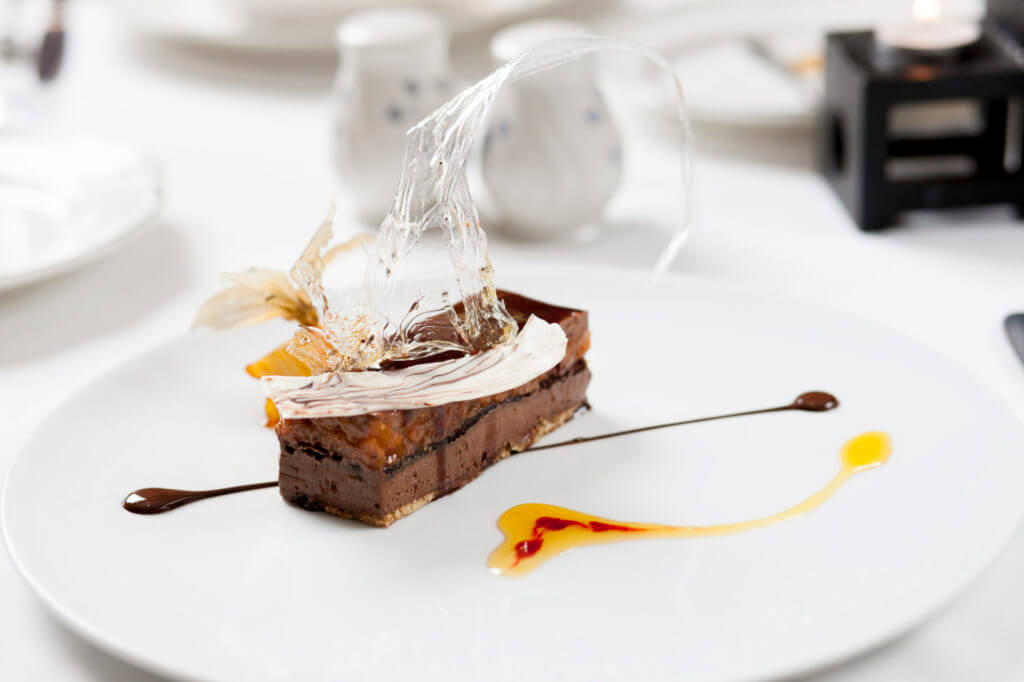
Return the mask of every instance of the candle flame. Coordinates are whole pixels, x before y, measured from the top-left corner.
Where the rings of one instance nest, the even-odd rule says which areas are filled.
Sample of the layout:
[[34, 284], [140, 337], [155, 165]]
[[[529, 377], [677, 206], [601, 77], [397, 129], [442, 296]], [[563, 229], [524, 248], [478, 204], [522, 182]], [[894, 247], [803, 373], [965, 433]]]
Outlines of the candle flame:
[[942, 9], [941, 0], [913, 0], [912, 7], [913, 16], [916, 21], [936, 21], [940, 19], [942, 15]]

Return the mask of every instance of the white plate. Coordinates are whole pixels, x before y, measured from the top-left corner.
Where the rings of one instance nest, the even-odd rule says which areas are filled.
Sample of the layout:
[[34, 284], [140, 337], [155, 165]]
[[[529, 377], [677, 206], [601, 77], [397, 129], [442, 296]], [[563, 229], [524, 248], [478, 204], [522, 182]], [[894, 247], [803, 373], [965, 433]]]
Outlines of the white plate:
[[148, 225], [158, 212], [161, 202], [159, 175], [153, 162], [128, 146], [88, 136], [44, 135], [9, 132], [0, 134], [0, 292], [66, 271], [91, 261], [121, 245]]
[[[380, 5], [374, 0], [304, 0], [300, 2], [277, 0], [109, 0], [133, 24], [152, 34], [184, 42], [226, 48], [279, 52], [321, 52], [334, 50], [334, 26], [347, 14], [357, 10]], [[509, 0], [474, 2], [463, 0], [421, 0], [407, 4], [424, 6], [439, 11], [446, 19], [452, 32], [467, 32], [522, 18], [579, 0]]]
[[[19, 569], [52, 610], [89, 640], [138, 664], [164, 673], [208, 679], [624, 680], [731, 680], [793, 673], [862, 651], [918, 623], [975, 577], [1007, 541], [1021, 516], [1024, 438], [1017, 419], [1000, 399], [952, 362], [895, 332], [828, 310], [690, 278], [669, 278], [652, 288], [645, 272], [550, 267], [499, 269], [503, 286], [592, 311], [592, 410], [561, 429], [556, 438], [783, 403], [809, 388], [831, 390], [843, 401], [840, 409], [825, 414], [783, 413], [701, 424], [513, 457], [463, 489], [382, 530], [288, 506], [270, 489], [211, 500], [156, 517], [133, 516], [118, 506], [126, 492], [144, 486], [203, 488], [275, 478], [277, 443], [261, 425], [262, 393], [241, 367], [285, 337], [287, 325], [271, 325], [231, 334], [197, 333], [175, 340], [100, 379], [53, 413], [18, 456], [6, 484], [1, 511], [8, 547]], [[818, 489], [838, 470], [837, 450], [850, 436], [876, 428], [891, 433], [895, 452], [884, 467], [858, 475], [820, 509], [805, 517], [742, 535], [706, 539], [654, 540], [580, 549], [556, 558], [522, 580], [492, 576], [484, 562], [500, 539], [495, 520], [508, 507], [526, 501], [549, 502], [622, 520], [707, 524], [756, 517], [788, 507]]]

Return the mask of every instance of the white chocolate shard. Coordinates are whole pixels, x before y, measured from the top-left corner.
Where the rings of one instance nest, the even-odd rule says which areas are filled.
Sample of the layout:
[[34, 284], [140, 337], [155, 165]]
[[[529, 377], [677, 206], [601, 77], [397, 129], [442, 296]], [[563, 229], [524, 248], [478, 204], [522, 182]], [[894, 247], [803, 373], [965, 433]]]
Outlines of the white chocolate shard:
[[560, 325], [531, 316], [515, 338], [479, 353], [450, 360], [416, 365], [388, 371], [333, 372], [312, 377], [267, 376], [261, 380], [262, 387], [284, 419], [334, 417], [344, 417], [388, 410], [400, 410], [428, 407], [477, 398], [513, 389], [534, 379], [557, 365], [566, 353], [567, 339]]

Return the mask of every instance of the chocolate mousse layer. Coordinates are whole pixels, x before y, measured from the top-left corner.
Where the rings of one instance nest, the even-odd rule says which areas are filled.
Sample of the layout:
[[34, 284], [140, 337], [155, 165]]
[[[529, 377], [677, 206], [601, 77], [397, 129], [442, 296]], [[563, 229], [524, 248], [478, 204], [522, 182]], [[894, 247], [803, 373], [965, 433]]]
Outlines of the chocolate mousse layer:
[[279, 485], [285, 500], [310, 510], [321, 510], [384, 527], [436, 498], [452, 492], [477, 477], [487, 467], [510, 454], [524, 450], [537, 439], [569, 420], [586, 402], [585, 394], [591, 376], [583, 356], [590, 344], [586, 312], [554, 306], [506, 292], [498, 292], [510, 313], [521, 324], [532, 314], [562, 326], [568, 341], [565, 356], [555, 368], [515, 389], [472, 400], [455, 402], [428, 408], [383, 411], [358, 416], [283, 420], [276, 426], [281, 447]]

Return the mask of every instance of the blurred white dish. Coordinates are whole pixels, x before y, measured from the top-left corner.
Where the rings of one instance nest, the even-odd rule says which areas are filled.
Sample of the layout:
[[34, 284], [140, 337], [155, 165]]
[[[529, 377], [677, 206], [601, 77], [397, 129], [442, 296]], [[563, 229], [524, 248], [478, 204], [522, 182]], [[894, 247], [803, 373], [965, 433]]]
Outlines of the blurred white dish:
[[[683, 86], [692, 120], [704, 123], [753, 127], [804, 128], [813, 126], [820, 104], [823, 75], [821, 66], [823, 43], [822, 35], [803, 33], [764, 37], [734, 38], [684, 52], [671, 61]], [[661, 101], [660, 91], [642, 83], [636, 86], [639, 101], [659, 113], [669, 114], [674, 109]]]
[[[497, 101], [482, 148], [482, 172], [488, 195], [499, 215], [503, 231], [528, 239], [551, 239], [570, 234], [598, 220], [620, 183], [622, 172], [622, 141], [612, 114], [598, 86], [596, 58], [589, 56], [565, 64], [550, 71], [508, 83]], [[593, 35], [585, 25], [562, 20], [544, 19], [515, 24], [498, 32], [489, 44], [494, 65], [499, 67], [533, 46], [554, 39]]]
[[148, 225], [161, 207], [161, 191], [158, 169], [151, 160], [126, 145], [84, 135], [40, 135], [16, 132], [0, 132], [0, 291], [12, 288], [66, 271], [95, 259], [121, 245]]
[[[326, 52], [334, 49], [334, 26], [343, 17], [356, 10], [381, 7], [382, 3], [371, 0], [308, 0], [293, 3], [286, 0], [106, 0], [113, 5], [134, 25], [152, 34], [184, 42], [223, 47], [267, 51], [294, 52]], [[444, 17], [449, 29], [454, 32], [465, 32], [513, 20], [581, 0], [499, 0], [492, 2], [477, 0], [410, 0], [403, 5], [422, 7], [436, 11]]]
[[[1011, 536], [1024, 508], [1021, 424], [1005, 402], [958, 365], [900, 334], [835, 311], [696, 278], [667, 277], [653, 288], [648, 273], [547, 264], [497, 268], [501, 286], [591, 311], [592, 409], [549, 437], [551, 441], [677, 419], [787, 403], [804, 390], [825, 388], [840, 398], [840, 408], [824, 414], [786, 413], [694, 425], [512, 457], [467, 486], [383, 530], [288, 506], [273, 489], [214, 499], [155, 517], [133, 516], [119, 507], [125, 493], [148, 484], [196, 489], [273, 479], [277, 472], [278, 440], [261, 425], [263, 393], [240, 368], [285, 339], [289, 325], [267, 325], [231, 333], [194, 332], [112, 371], [73, 397], [47, 419], [18, 456], [6, 482], [0, 510], [7, 545], [19, 570], [49, 607], [80, 635], [134, 662], [179, 678], [251, 680], [564, 680], [735, 680], [790, 674], [846, 657], [901, 633], [933, 612], [982, 570]], [[837, 472], [839, 447], [851, 436], [878, 428], [893, 435], [891, 461], [854, 479], [814, 513], [758, 531], [717, 538], [649, 541], [574, 549], [520, 580], [495, 577], [486, 571], [486, 558], [502, 537], [494, 522], [510, 506], [529, 501], [557, 504], [620, 520], [706, 524], [753, 518], [788, 507], [819, 488]]]
[[332, 92], [332, 148], [335, 170], [359, 217], [369, 225], [378, 226], [394, 199], [403, 168], [408, 130], [455, 94], [457, 82], [449, 64], [449, 36], [444, 24], [437, 14], [426, 10], [406, 7], [387, 7], [353, 13], [338, 25], [339, 68]]

